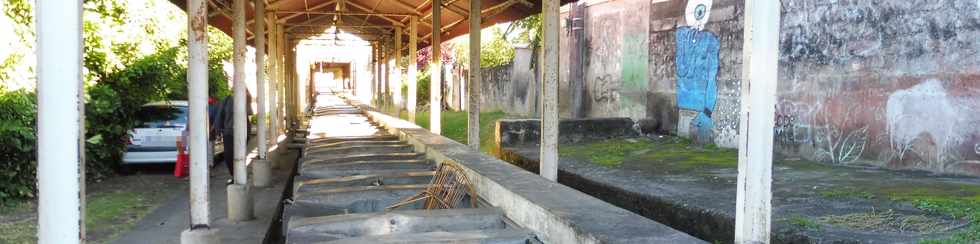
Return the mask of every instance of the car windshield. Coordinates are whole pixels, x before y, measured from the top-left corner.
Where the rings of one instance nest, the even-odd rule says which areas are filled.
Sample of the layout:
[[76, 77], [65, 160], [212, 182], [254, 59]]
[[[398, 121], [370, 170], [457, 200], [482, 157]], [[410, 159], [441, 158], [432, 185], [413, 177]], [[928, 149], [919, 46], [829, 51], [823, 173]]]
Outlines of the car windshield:
[[187, 122], [187, 107], [179, 106], [143, 106], [136, 114], [137, 123], [136, 128], [177, 128], [185, 126]]

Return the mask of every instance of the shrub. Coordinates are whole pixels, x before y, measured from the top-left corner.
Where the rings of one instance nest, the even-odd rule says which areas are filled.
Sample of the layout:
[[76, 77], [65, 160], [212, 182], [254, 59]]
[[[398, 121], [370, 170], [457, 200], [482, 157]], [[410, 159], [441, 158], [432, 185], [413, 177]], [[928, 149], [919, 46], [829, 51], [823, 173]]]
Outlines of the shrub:
[[35, 131], [36, 113], [35, 97], [32, 93], [25, 91], [6, 91], [0, 90], [0, 159], [0, 167], [3, 171], [0, 175], [0, 200], [12, 198], [26, 198], [34, 196], [34, 177], [36, 166], [36, 135]]
[[[113, 169], [117, 168], [125, 151], [128, 132], [135, 124], [135, 112], [145, 103], [162, 100], [186, 100], [186, 68], [182, 64], [187, 63], [179, 58], [184, 49], [176, 46], [139, 59], [123, 69], [106, 75], [96, 84], [86, 87], [85, 121], [86, 135], [85, 145], [86, 173], [87, 180], [97, 180], [111, 175]], [[0, 162], [0, 168], [5, 169], [0, 175], [0, 202], [34, 197], [36, 173], [36, 100], [34, 92], [24, 91], [5, 91], [0, 88]], [[213, 97], [220, 98], [230, 93], [227, 84], [227, 78], [221, 69], [221, 59], [212, 59], [210, 63], [209, 91]]]

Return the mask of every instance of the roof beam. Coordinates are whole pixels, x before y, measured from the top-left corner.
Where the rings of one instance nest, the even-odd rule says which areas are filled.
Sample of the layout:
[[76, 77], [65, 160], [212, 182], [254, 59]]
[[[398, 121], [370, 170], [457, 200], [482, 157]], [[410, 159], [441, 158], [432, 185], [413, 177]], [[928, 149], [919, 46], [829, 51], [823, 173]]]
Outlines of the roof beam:
[[[405, 24], [400, 21], [390, 17], [386, 16], [379, 16], [379, 17], [392, 23], [398, 26], [405, 26]], [[356, 3], [352, 2], [345, 2], [349, 5], [362, 10], [365, 11], [374, 12], [376, 11], [371, 10], [366, 7]]]
[[[309, 11], [314, 11], [328, 6], [337, 2], [337, 0], [332, 0], [316, 5], [306, 10]], [[304, 14], [302, 13], [294, 13], [279, 19], [280, 24], [281, 23], [285, 23], [289, 20], [296, 17], [301, 16]], [[285, 0], [280, 0], [280, 2], [281, 2]]]
[[275, 14], [297, 14], [320, 15], [330, 15], [353, 16], [412, 16], [415, 14], [405, 13], [387, 13], [373, 12], [369, 13], [363, 12], [357, 12], [335, 11], [276, 11]]

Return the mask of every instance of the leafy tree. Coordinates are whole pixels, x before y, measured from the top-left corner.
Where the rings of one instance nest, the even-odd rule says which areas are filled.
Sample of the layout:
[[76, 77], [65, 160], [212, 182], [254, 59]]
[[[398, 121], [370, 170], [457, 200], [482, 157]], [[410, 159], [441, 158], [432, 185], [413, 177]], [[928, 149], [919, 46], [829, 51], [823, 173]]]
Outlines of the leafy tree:
[[[480, 58], [480, 66], [486, 68], [504, 65], [512, 62], [515, 54], [515, 50], [512, 43], [506, 40], [504, 33], [500, 28], [495, 26], [482, 31], [481, 35]], [[458, 62], [468, 66], [469, 52], [469, 44], [458, 44], [455, 51]], [[461, 42], [468, 43], [465, 39]], [[490, 35], [486, 35], [488, 31]]]
[[540, 47], [540, 43], [543, 38], [543, 31], [541, 19], [543, 15], [539, 14], [532, 15], [513, 22], [504, 33], [505, 37], [514, 31], [520, 31], [514, 41], [517, 42], [529, 43], [534, 48]]

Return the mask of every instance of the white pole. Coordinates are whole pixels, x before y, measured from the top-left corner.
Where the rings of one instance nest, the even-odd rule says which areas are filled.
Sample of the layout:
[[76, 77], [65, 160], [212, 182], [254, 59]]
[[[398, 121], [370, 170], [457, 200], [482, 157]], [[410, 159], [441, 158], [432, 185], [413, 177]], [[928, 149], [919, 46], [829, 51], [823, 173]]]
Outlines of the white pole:
[[558, 0], [544, 0], [543, 3], [543, 70], [542, 95], [541, 124], [540, 163], [539, 167], [540, 175], [550, 180], [557, 181], [558, 161], [558, 134], [559, 136], [558, 95], [559, 45], [559, 8], [560, 4]]
[[480, 0], [470, 0], [469, 29], [469, 70], [469, 84], [467, 85], [469, 96], [467, 104], [468, 108], [468, 129], [467, 137], [468, 145], [477, 150], [480, 150], [480, 126], [479, 122], [480, 112], [480, 104], [481, 64], [480, 60], [481, 56], [480, 52], [481, 46], [481, 4]]
[[233, 5], [233, 65], [234, 69], [233, 80], [234, 93], [233, 98], [233, 134], [233, 148], [234, 170], [233, 184], [227, 186], [227, 203], [228, 219], [232, 221], [243, 221], [252, 219], [254, 213], [247, 174], [246, 154], [247, 142], [247, 122], [246, 105], [247, 107], [245, 80], [245, 53], [246, 49], [245, 36], [245, 0], [234, 0]]
[[234, 71], [233, 76], [234, 110], [233, 114], [234, 138], [234, 184], [243, 185], [247, 184], [246, 159], [247, 130], [246, 111], [247, 102], [246, 97], [245, 70], [244, 64], [246, 47], [245, 38], [245, 0], [234, 0], [233, 7], [233, 67]]
[[392, 90], [394, 95], [393, 98], [393, 103], [395, 108], [395, 112], [394, 116], [398, 117], [404, 105], [401, 91], [402, 81], [402, 67], [400, 61], [402, 57], [401, 55], [402, 41], [402, 27], [396, 25], [395, 29], [394, 60], [394, 65], [395, 69]]
[[441, 72], [442, 67], [441, 58], [441, 16], [442, 0], [432, 0], [432, 32], [431, 36], [430, 75], [430, 132], [437, 134], [441, 134]]
[[272, 141], [272, 143], [277, 143], [279, 134], [278, 131], [278, 113], [277, 109], [279, 104], [278, 99], [278, 88], [279, 84], [278, 77], [278, 42], [276, 36], [277, 30], [276, 17], [272, 12], [266, 14], [269, 21], [269, 58], [268, 63], [270, 68], [268, 69], [269, 73], [269, 100], [271, 101], [269, 116], [271, 119], [269, 129]]
[[254, 44], [255, 48], [256, 80], [257, 89], [256, 96], [258, 100], [257, 117], [257, 137], [258, 159], [267, 159], [266, 153], [268, 149], [267, 131], [266, 127], [267, 121], [266, 117], [267, 97], [265, 73], [265, 53], [266, 49], [264, 12], [265, 12], [264, 0], [254, 0], [255, 12], [255, 20], [254, 24], [255, 28], [254, 34], [255, 38]]
[[257, 90], [256, 95], [258, 100], [257, 127], [257, 139], [256, 137], [258, 155], [256, 160], [252, 162], [253, 180], [254, 186], [261, 187], [265, 187], [271, 185], [271, 167], [269, 159], [267, 155], [268, 147], [268, 136], [266, 110], [268, 105], [266, 80], [265, 77], [265, 66], [266, 36], [264, 13], [265, 11], [264, 0], [254, 0], [255, 12], [255, 32], [255, 57]]
[[207, 10], [206, 0], [188, 0], [188, 29], [189, 33], [188, 48], [188, 70], [187, 74], [189, 101], [189, 130], [190, 174], [191, 194], [190, 198], [191, 204], [191, 229], [200, 226], [206, 227], [210, 224], [209, 201], [209, 169], [207, 161], [208, 133], [207, 99], [208, 95], [208, 63]]
[[418, 16], [410, 16], [409, 37], [408, 69], [407, 73], [408, 79], [408, 83], [407, 105], [406, 105], [409, 121], [415, 124], [416, 120], [417, 92], [417, 69], [418, 65], [417, 60], [417, 52], [418, 34], [417, 30], [418, 20]]
[[81, 1], [37, 1], [37, 8], [38, 86], [37, 91], [38, 113], [37, 123], [38, 163], [37, 169], [38, 193], [38, 243], [45, 244], [82, 243], [84, 238], [82, 211], [82, 184], [80, 171], [84, 156], [83, 144], [80, 143], [83, 136], [83, 103], [81, 99], [82, 69], [82, 12]]
[[771, 198], [773, 135], [777, 82], [780, 6], [778, 1], [746, 1], [743, 53], [743, 79], [741, 91], [741, 111], [739, 135], [739, 155], [736, 210], [735, 243], [769, 243], [771, 220]]

